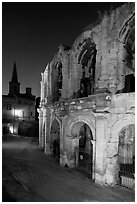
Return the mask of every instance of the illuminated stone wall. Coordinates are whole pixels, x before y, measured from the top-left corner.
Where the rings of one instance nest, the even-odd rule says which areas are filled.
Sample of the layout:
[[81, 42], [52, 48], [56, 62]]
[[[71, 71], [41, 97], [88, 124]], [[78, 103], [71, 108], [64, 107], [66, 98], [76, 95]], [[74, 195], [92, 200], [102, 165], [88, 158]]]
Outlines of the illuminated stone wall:
[[81, 125], [86, 124], [90, 129], [92, 133], [92, 137], [91, 142], [93, 146], [92, 154], [93, 158], [92, 173], [92, 178], [99, 183], [113, 185], [118, 183], [118, 161], [117, 157], [118, 153], [119, 134], [122, 128], [131, 124], [135, 124], [134, 118], [135, 112], [134, 73], [135, 75], [134, 59], [135, 47], [134, 49], [135, 39], [135, 22], [134, 3], [128, 3], [110, 13], [105, 13], [99, 21], [94, 26], [90, 25], [75, 41], [71, 47], [64, 46], [60, 46], [58, 53], [54, 56], [52, 61], [48, 64], [42, 76], [41, 85], [41, 99], [39, 111], [39, 141], [40, 147], [44, 148], [45, 154], [52, 154], [52, 142], [54, 123], [58, 124], [60, 148], [60, 166], [77, 167], [77, 159], [75, 156], [75, 149], [79, 144], [79, 132]]

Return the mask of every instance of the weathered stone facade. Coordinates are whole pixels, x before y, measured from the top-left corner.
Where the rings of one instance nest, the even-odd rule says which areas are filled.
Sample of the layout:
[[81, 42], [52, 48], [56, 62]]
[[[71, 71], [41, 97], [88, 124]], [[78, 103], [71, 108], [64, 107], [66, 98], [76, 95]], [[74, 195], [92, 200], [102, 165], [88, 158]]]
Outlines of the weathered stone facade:
[[[57, 148], [61, 166], [73, 167], [77, 166], [77, 158], [75, 152], [75, 148], [79, 146], [81, 128], [85, 123], [88, 145], [92, 144], [92, 179], [99, 183], [112, 185], [118, 183], [119, 161], [118, 163], [119, 147], [119, 141], [121, 130], [132, 124], [132, 144], [134, 139], [135, 109], [135, 90], [134, 86], [135, 80], [135, 31], [135, 3], [127, 3], [110, 13], [105, 13], [101, 20], [94, 26], [89, 26], [75, 41], [71, 48], [63, 45], [59, 47], [59, 51], [54, 57], [51, 63], [48, 64], [42, 76], [41, 85], [41, 101], [39, 111], [39, 146], [44, 149], [46, 154], [52, 154], [54, 147], [53, 140], [58, 141], [59, 148]], [[90, 135], [88, 132], [88, 127], [90, 130]]]

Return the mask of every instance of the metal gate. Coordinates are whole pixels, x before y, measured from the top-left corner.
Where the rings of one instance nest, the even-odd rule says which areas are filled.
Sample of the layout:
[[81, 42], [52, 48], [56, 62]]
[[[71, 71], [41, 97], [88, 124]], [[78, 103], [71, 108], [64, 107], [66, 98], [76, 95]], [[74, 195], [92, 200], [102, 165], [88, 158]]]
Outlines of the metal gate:
[[92, 168], [93, 164], [92, 160], [93, 160], [92, 156], [92, 152], [89, 152], [82, 148], [76, 147], [75, 149], [76, 163], [76, 167], [86, 175], [87, 177], [92, 178]]
[[133, 144], [120, 144], [119, 147], [119, 177], [120, 185], [121, 185], [128, 188], [133, 189], [135, 188], [135, 156], [133, 154]]

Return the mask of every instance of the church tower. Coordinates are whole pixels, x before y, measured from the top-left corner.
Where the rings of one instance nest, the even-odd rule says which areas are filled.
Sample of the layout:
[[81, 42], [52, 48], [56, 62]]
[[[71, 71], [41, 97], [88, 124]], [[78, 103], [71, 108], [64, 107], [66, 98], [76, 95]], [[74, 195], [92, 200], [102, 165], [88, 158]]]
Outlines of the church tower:
[[13, 71], [12, 75], [12, 79], [9, 83], [9, 94], [12, 95], [18, 95], [20, 92], [20, 83], [18, 82], [17, 71], [16, 67], [16, 63], [14, 63]]

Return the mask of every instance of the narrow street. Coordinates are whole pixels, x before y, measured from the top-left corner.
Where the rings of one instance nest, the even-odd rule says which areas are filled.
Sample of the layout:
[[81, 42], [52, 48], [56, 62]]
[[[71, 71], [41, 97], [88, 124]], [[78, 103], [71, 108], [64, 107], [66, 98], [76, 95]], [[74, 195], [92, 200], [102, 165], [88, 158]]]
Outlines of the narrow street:
[[2, 182], [3, 186], [3, 201], [16, 202], [132, 202], [135, 200], [134, 191], [119, 186], [111, 187], [103, 186], [94, 183], [89, 179], [79, 172], [71, 169], [60, 167], [55, 158], [50, 156], [46, 156], [43, 151], [39, 149], [37, 140], [32, 138], [26, 138], [16, 137], [11, 136], [9, 137], [3, 137], [2, 167], [2, 174], [3, 178]]

